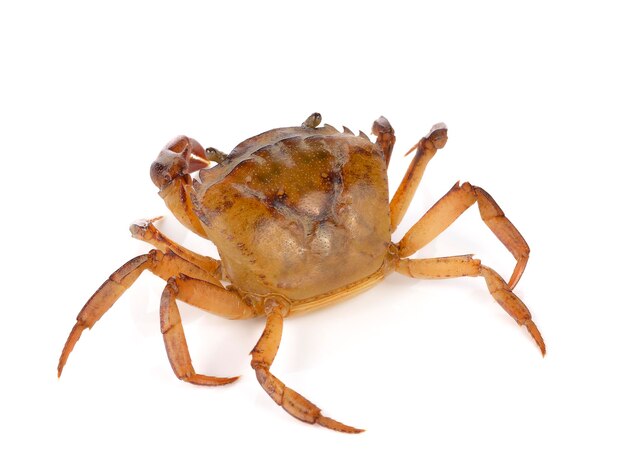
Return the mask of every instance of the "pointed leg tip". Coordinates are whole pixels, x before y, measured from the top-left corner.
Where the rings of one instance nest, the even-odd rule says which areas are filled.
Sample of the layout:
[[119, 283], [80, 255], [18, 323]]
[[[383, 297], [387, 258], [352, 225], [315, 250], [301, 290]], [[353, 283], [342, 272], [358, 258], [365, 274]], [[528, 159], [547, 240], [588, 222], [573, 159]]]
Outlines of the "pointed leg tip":
[[510, 279], [508, 283], [509, 288], [512, 290], [514, 289], [520, 280], [525, 270], [528, 260], [528, 255], [522, 257], [518, 261], [514, 269]]
[[546, 355], [546, 347], [544, 342], [539, 333], [539, 338], [534, 338], [534, 334], [532, 334], [534, 339], [535, 339], [536, 344], [538, 347], [541, 353], [542, 357], [545, 357]]
[[238, 380], [241, 376], [236, 376], [232, 377], [222, 377], [224, 378], [217, 377], [211, 378], [215, 381], [215, 385], [219, 386], [221, 385], [225, 385], [233, 383]]
[[63, 371], [64, 365], [65, 363], [61, 361], [60, 361], [58, 366], [57, 369], [57, 378], [60, 378]]
[[62, 351], [57, 368], [57, 377], [60, 378], [64, 367], [75, 345], [79, 339], [83, 331], [87, 327], [79, 321], [77, 321], [70, 333]]
[[63, 356], [61, 356], [58, 363], [57, 368], [57, 378], [60, 378], [65, 364], [65, 359], [64, 361]]
[[542, 336], [540, 332], [535, 323], [531, 320], [527, 320], [525, 324], [526, 328], [532, 337], [536, 344], [540, 350], [543, 358], [546, 354], [546, 346]]
[[58, 364], [57, 369], [57, 378], [60, 378], [62, 374], [64, 368], [69, 354], [66, 355], [64, 351], [61, 357]]
[[194, 375], [182, 378], [183, 380], [188, 382], [192, 384], [204, 386], [220, 386], [232, 383], [239, 379], [239, 376], [231, 377], [217, 377], [195, 374]]
[[340, 432], [345, 433], [356, 434], [360, 433], [365, 432], [365, 429], [360, 429], [346, 425], [335, 420], [324, 416], [320, 416], [316, 421], [316, 423], [324, 427]]

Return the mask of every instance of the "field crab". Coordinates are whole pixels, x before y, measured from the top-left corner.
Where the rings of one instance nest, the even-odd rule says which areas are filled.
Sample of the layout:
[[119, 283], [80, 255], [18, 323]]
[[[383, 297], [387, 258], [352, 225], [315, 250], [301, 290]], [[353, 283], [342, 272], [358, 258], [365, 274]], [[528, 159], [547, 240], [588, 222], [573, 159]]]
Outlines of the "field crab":
[[[389, 200], [387, 169], [395, 140], [394, 130], [383, 116], [375, 121], [371, 130], [377, 139], [374, 143], [362, 132], [356, 135], [345, 127], [341, 132], [328, 125], [320, 126], [321, 116], [315, 112], [300, 126], [273, 129], [245, 140], [227, 155], [182, 135], [167, 144], [150, 167], [150, 175], [166, 205], [185, 227], [216, 244], [221, 260], [199, 255], [170, 240], [155, 227], [154, 219], [136, 222], [130, 226], [132, 236], [153, 245], [156, 249], [128, 261], [110, 276], [82, 308], [64, 347], [58, 365], [59, 377], [70, 353], [86, 327], [90, 329], [146, 269], [167, 281], [160, 300], [160, 325], [169, 361], [177, 377], [193, 384], [216, 386], [233, 382], [237, 377], [213, 377], [194, 372], [177, 304], [177, 299], [233, 320], [266, 316], [266, 327], [253, 350], [251, 364], [262, 387], [276, 403], [297, 419], [343, 432], [354, 433], [363, 431], [324, 416], [318, 407], [278, 379], [270, 370], [278, 349], [285, 317], [338, 301], [374, 285], [394, 270], [412, 278], [483, 277], [492, 296], [518, 324], [525, 326], [544, 355], [546, 347], [527, 307], [512, 291], [522, 275], [529, 256], [529, 248], [523, 237], [488, 193], [476, 185], [457, 183], [417, 221], [397, 244], [390, 238], [405, 214], [429, 161], [447, 142], [447, 127], [439, 123], [406, 154], [416, 151], [408, 169], [393, 198]], [[470, 255], [417, 259], [408, 258], [442, 232], [476, 202], [482, 219], [517, 260], [509, 282]], [[199, 170], [196, 180], [190, 175]]]

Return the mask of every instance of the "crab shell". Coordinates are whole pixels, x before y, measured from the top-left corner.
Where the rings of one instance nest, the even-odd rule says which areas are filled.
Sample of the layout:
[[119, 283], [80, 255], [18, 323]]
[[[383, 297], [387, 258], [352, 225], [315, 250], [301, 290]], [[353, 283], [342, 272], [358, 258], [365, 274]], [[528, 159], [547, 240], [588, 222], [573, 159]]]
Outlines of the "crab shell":
[[223, 275], [241, 292], [258, 295], [279, 294], [293, 301], [319, 296], [369, 276], [381, 268], [389, 251], [390, 231], [387, 167], [380, 148], [363, 134], [356, 136], [347, 129], [342, 133], [328, 125], [319, 128], [293, 127], [274, 129], [251, 138], [241, 143], [220, 163], [211, 168], [201, 170], [193, 185], [192, 198], [193, 206], [207, 236], [217, 247], [221, 258]]

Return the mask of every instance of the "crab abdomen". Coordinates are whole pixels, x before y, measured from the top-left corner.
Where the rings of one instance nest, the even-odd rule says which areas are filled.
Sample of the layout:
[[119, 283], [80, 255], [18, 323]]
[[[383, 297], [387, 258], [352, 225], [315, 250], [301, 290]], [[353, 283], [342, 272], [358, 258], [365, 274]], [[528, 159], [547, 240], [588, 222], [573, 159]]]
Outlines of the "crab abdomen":
[[292, 300], [301, 300], [324, 294], [368, 276], [380, 268], [385, 258], [390, 240], [388, 193], [386, 166], [378, 148], [365, 137], [344, 133], [326, 127], [310, 130], [299, 128], [273, 130], [240, 144], [223, 163], [202, 173], [200, 182], [195, 185], [195, 207], [208, 236], [218, 247], [226, 277], [241, 291], [257, 294], [278, 293]]

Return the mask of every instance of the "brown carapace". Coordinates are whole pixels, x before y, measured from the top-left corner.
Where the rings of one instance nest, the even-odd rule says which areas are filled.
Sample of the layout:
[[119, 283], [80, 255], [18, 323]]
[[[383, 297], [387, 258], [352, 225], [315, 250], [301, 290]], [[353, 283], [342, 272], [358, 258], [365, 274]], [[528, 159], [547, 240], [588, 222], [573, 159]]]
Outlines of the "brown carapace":
[[[281, 340], [284, 318], [337, 301], [374, 285], [394, 270], [413, 278], [483, 277], [492, 296], [517, 323], [526, 327], [544, 355], [544, 342], [525, 304], [512, 291], [523, 273], [530, 252], [526, 241], [487, 192], [468, 183], [456, 184], [395, 244], [390, 237], [404, 216], [430, 159], [447, 143], [447, 126], [438, 124], [414, 146], [415, 155], [396, 193], [389, 203], [387, 168], [395, 141], [394, 130], [383, 116], [373, 123], [374, 143], [363, 133], [356, 135], [346, 128], [341, 132], [328, 125], [320, 126], [321, 116], [315, 113], [300, 126], [273, 129], [242, 142], [228, 155], [212, 148], [205, 149], [196, 141], [181, 135], [165, 146], [150, 168], [151, 177], [167, 206], [184, 226], [216, 244], [221, 260], [199, 255], [171, 241], [156, 228], [152, 220], [143, 220], [130, 225], [131, 235], [157, 248], [129, 261], [112, 274], [83, 307], [65, 345], [58, 366], [59, 377], [69, 355], [85, 328], [91, 328], [145, 269], [166, 280], [160, 303], [160, 323], [168, 358], [177, 377], [191, 383], [210, 386], [227, 384], [237, 379], [208, 376], [194, 372], [176, 300], [180, 300], [232, 320], [263, 316], [267, 326], [251, 353], [257, 380], [273, 400], [297, 419], [351, 434], [363, 431], [324, 416], [318, 407], [285, 385], [270, 370]], [[508, 283], [497, 273], [470, 255], [420, 259], [408, 258], [431, 241], [476, 202], [482, 219], [518, 261]], [[199, 170], [196, 180], [190, 175]]]

